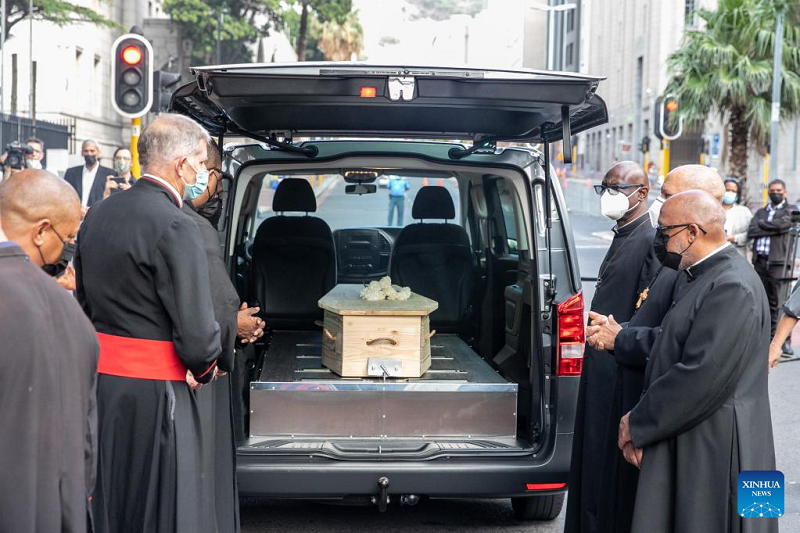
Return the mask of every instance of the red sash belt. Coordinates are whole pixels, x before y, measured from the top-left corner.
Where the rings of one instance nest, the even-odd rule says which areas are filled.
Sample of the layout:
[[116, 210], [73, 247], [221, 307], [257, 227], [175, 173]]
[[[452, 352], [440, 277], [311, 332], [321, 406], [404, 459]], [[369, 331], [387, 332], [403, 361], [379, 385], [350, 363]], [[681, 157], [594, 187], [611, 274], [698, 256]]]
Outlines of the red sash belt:
[[133, 338], [97, 333], [100, 349], [100, 354], [97, 369], [98, 373], [131, 378], [156, 380], [185, 381], [187, 369], [179, 359], [173, 343], [169, 341], [163, 341]]

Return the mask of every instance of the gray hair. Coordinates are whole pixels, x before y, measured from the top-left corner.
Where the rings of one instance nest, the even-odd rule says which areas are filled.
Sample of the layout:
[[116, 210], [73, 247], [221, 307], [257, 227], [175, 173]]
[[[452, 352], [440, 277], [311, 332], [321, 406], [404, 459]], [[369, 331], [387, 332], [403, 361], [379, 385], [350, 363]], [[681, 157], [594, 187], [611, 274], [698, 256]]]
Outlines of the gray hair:
[[99, 144], [93, 139], [87, 139], [83, 141], [81, 147], [83, 148], [81, 149], [86, 148], [87, 145], [91, 144], [95, 146], [99, 151]]
[[179, 157], [194, 155], [200, 151], [201, 142], [206, 144], [210, 139], [209, 134], [195, 121], [183, 115], [172, 113], [165, 113], [160, 115], [147, 126], [138, 141], [137, 145], [141, 164], [144, 169], [152, 168], [172, 161]]

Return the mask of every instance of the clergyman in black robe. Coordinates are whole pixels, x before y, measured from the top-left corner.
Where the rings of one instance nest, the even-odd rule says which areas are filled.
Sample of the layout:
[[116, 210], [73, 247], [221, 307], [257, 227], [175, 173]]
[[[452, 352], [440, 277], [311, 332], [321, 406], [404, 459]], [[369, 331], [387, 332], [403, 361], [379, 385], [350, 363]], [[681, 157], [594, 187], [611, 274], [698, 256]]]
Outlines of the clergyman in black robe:
[[62, 180], [42, 170], [23, 170], [0, 185], [0, 209], [9, 240], [0, 228], [0, 404], [0, 526], [1, 532], [89, 532], [90, 499], [94, 484], [96, 449], [96, 401], [95, 394], [98, 347], [94, 329], [73, 297], [42, 270], [42, 266], [58, 264], [69, 252], [66, 246], [77, 231], [80, 217], [80, 203], [76, 193]]
[[[658, 268], [652, 249], [654, 230], [647, 212], [648, 179], [640, 165], [630, 162], [623, 162], [614, 166], [604, 177], [603, 184], [610, 187], [621, 186], [616, 197], [627, 198], [629, 211], [619, 218], [614, 230], [614, 239], [600, 267], [596, 289], [591, 305], [592, 312], [613, 316], [620, 321], [629, 321], [641, 292], [650, 283]], [[606, 352], [596, 350], [586, 345], [584, 362], [579, 391], [574, 434], [565, 532], [597, 532], [598, 496], [602, 481], [600, 474], [616, 367], [616, 363]]]
[[98, 533], [211, 532], [217, 530], [212, 499], [214, 478], [205, 457], [202, 421], [195, 387], [212, 379], [221, 349], [219, 326], [215, 320], [209, 284], [209, 271], [201, 233], [195, 221], [180, 209], [186, 184], [193, 184], [206, 159], [208, 134], [189, 118], [164, 113], [148, 125], [139, 141], [139, 152], [145, 172], [134, 186], [95, 205], [88, 213], [79, 233], [76, 266], [78, 298], [97, 331], [100, 348], [98, 388], [99, 445], [98, 476], [93, 504]]
[[637, 406], [620, 421], [619, 444], [628, 461], [641, 466], [632, 529], [636, 533], [728, 531], [732, 532], [773, 532], [777, 530], [777, 518], [742, 518], [736, 504], [737, 476], [743, 470], [775, 470], [775, 460], [768, 390], [768, 349], [770, 337], [770, 315], [766, 295], [755, 271], [727, 241], [724, 231], [725, 214], [712, 196], [702, 191], [687, 191], [666, 201], [659, 217], [659, 231], [667, 238], [666, 251], [677, 256], [677, 264], [667, 258], [665, 265], [684, 269], [688, 280], [665, 317], [645, 371], [645, 390]]
[[[618, 363], [608, 427], [608, 434], [602, 472], [606, 485], [600, 494], [600, 531], [623, 533], [630, 531], [639, 474], [639, 469], [625, 461], [618, 447], [618, 432], [620, 418], [637, 404], [641, 396], [644, 383], [644, 372], [653, 344], [660, 332], [661, 322], [686, 281], [686, 277], [673, 269], [660, 267], [652, 283], [641, 296], [640, 305], [629, 323], [616, 326], [602, 315], [591, 322], [594, 326], [587, 328], [587, 341], [599, 349], [607, 349]], [[695, 189], [704, 190], [713, 196], [721, 203], [725, 190], [720, 177], [714, 169], [700, 165], [686, 165], [675, 168], [668, 174], [662, 186], [660, 198], [651, 206], [651, 219], [657, 222], [658, 208], [668, 198], [683, 191]]]
[[251, 315], [259, 309], [249, 309], [240, 311], [238, 294], [229, 276], [224, 260], [218, 231], [216, 227], [222, 205], [221, 194], [221, 161], [217, 146], [212, 140], [208, 145], [208, 160], [206, 166], [210, 171], [210, 177], [206, 190], [190, 201], [184, 202], [182, 210], [195, 221], [202, 235], [203, 245], [208, 261], [210, 289], [215, 318], [220, 327], [222, 353], [217, 361], [220, 372], [214, 382], [196, 391], [200, 412], [205, 454], [202, 463], [211, 465], [211, 474], [214, 480], [212, 500], [206, 504], [214, 507], [217, 531], [235, 533], [239, 531], [239, 517], [238, 496], [235, 473], [236, 464], [232, 406], [231, 376], [234, 369], [235, 348], [239, 319], [243, 322], [245, 341], [260, 337], [263, 333], [263, 321]]

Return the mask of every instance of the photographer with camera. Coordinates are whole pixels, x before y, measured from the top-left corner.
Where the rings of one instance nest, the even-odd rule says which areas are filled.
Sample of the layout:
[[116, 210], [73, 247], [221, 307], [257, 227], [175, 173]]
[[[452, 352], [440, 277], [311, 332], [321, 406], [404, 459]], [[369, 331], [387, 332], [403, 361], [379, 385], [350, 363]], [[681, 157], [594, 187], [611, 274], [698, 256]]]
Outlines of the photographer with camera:
[[20, 171], [26, 167], [26, 160], [29, 154], [33, 154], [34, 149], [27, 145], [24, 145], [18, 141], [13, 141], [6, 146], [4, 152], [0, 158], [0, 165], [2, 165], [3, 179], [7, 179], [10, 175]]
[[[753, 263], [767, 293], [770, 308], [771, 324], [771, 337], [775, 336], [784, 286], [791, 274], [793, 258], [787, 258], [791, 237], [790, 230], [794, 224], [792, 212], [799, 209], [786, 201], [786, 188], [783, 180], [775, 179], [769, 183], [769, 201], [766, 206], [758, 210], [751, 221], [747, 234], [749, 238], [754, 240], [753, 249]], [[787, 338], [782, 344], [783, 352], [793, 356], [790, 340]]]
[[25, 153], [25, 167], [34, 170], [46, 170], [43, 164], [45, 146], [43, 141], [35, 137], [29, 137], [25, 143], [28, 148], [30, 148], [30, 151]]
[[112, 194], [126, 190], [132, 186], [137, 178], [131, 173], [132, 159], [132, 155], [130, 150], [121, 146], [114, 153], [114, 170], [116, 175], [106, 177], [105, 189], [103, 193], [103, 200]]

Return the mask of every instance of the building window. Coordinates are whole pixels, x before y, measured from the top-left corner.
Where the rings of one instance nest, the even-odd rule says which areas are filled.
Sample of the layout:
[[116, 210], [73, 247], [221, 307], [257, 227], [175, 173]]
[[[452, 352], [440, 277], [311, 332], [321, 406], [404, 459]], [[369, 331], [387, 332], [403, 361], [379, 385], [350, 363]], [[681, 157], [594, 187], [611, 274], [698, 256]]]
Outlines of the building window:
[[688, 26], [695, 26], [696, 20], [696, 0], [685, 0], [685, 24]]
[[574, 45], [575, 44], [571, 43], [567, 45], [566, 54], [566, 65], [573, 65], [574, 59]]
[[574, 9], [567, 11], [567, 31], [574, 31], [575, 27], [575, 16]]

